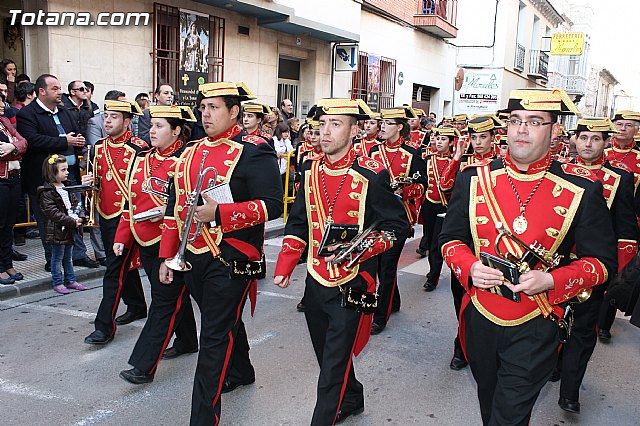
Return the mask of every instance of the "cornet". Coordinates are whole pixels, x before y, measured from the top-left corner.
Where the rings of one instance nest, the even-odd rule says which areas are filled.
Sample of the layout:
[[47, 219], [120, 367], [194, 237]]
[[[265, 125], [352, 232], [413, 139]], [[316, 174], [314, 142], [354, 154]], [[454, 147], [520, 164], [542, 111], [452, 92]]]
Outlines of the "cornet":
[[[95, 213], [96, 207], [95, 205], [96, 201], [97, 193], [99, 189], [99, 177], [94, 175], [94, 182], [90, 189], [85, 196], [84, 206], [89, 215], [88, 222], [83, 226], [90, 228], [98, 228], [99, 224], [96, 222]], [[93, 161], [87, 160], [87, 173], [93, 173], [95, 169], [95, 155]], [[89, 153], [89, 159], [91, 156]]]
[[330, 263], [333, 265], [340, 265], [348, 260], [348, 262], [345, 266], [345, 269], [349, 270], [354, 266], [365, 253], [370, 248], [379, 240], [391, 241], [396, 239], [395, 234], [391, 231], [374, 231], [375, 224], [374, 224], [353, 238], [350, 242], [343, 244], [334, 251], [335, 257]]
[[[187, 213], [180, 238], [181, 242], [178, 250], [174, 258], [166, 259], [165, 263], [170, 269], [184, 272], [189, 271], [192, 267], [190, 263], [186, 261], [185, 256], [187, 244], [195, 241], [197, 237], [203, 230], [204, 222], [197, 222], [195, 233], [191, 234], [191, 226], [193, 223], [198, 201], [203, 190], [204, 180], [205, 176], [208, 172], [213, 171], [214, 175], [207, 185], [207, 189], [215, 186], [218, 174], [216, 168], [211, 166], [204, 169], [205, 160], [210, 152], [207, 150], [203, 150], [202, 159], [199, 168], [196, 183], [192, 192], [188, 194], [185, 207], [189, 207]], [[184, 173], [188, 173], [187, 169]]]
[[[166, 200], [169, 196], [169, 182], [154, 176], [150, 176], [142, 182], [142, 192], [162, 198]], [[153, 188], [154, 184], [161, 189], [159, 190]]]
[[413, 175], [409, 176], [400, 175], [394, 179], [390, 184], [391, 189], [394, 191], [401, 188], [411, 185], [417, 181], [421, 176], [420, 172], [416, 171]]

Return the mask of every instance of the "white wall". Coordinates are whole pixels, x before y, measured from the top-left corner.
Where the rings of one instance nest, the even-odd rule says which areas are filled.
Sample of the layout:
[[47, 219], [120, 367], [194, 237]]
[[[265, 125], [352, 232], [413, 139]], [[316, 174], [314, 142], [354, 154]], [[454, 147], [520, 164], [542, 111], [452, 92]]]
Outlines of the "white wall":
[[412, 29], [401, 26], [376, 15], [362, 11], [360, 50], [368, 53], [386, 57], [396, 60], [396, 78], [401, 71], [405, 77], [402, 86], [396, 81], [395, 105], [399, 105], [404, 103], [411, 104], [413, 83], [422, 84], [440, 89], [438, 96], [432, 98], [431, 110], [441, 117], [444, 101], [451, 101], [455, 74], [455, 50], [440, 39]]

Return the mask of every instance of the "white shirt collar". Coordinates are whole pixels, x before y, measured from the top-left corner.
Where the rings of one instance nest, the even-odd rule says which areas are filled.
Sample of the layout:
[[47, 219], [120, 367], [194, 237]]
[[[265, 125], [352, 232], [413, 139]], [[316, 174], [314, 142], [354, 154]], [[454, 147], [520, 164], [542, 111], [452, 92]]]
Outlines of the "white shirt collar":
[[58, 109], [57, 105], [53, 111], [48, 108], [39, 98], [36, 98], [36, 101], [40, 107], [41, 107], [46, 111], [50, 112], [52, 114], [57, 114], [58, 110]]

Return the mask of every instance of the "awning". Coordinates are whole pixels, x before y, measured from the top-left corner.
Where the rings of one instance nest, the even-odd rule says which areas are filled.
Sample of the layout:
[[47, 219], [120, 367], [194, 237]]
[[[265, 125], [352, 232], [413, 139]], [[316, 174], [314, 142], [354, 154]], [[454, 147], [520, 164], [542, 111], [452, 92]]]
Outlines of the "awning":
[[256, 17], [258, 25], [277, 31], [294, 35], [308, 35], [314, 38], [326, 41], [341, 42], [355, 42], [359, 41], [360, 35], [334, 27], [296, 16], [293, 8], [288, 7], [274, 3], [267, 5], [262, 4], [257, 4], [252, 0], [194, 0], [197, 2], [215, 7], [221, 8], [244, 15]]

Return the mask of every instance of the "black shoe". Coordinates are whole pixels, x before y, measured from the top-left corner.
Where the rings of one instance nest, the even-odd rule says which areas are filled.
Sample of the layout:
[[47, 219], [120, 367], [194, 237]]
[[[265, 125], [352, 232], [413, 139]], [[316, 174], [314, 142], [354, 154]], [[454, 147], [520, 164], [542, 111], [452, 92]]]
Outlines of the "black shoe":
[[135, 384], [144, 384], [153, 382], [155, 376], [143, 372], [134, 367], [129, 370], [124, 370], [119, 373], [120, 377], [129, 382]]
[[24, 275], [22, 273], [18, 272], [15, 273], [17, 274], [9, 274], [11, 279], [16, 280], [14, 281], [19, 281], [24, 279]]
[[198, 348], [194, 349], [195, 350], [181, 351], [178, 350], [174, 347], [170, 347], [165, 350], [162, 356], [162, 359], [174, 359], [182, 355], [194, 353], [198, 353]]
[[338, 424], [342, 422], [349, 417], [353, 415], [358, 415], [364, 412], [364, 406], [348, 411], [344, 410], [340, 410], [336, 418], [335, 424]]
[[11, 257], [13, 261], [26, 261], [28, 257], [27, 255], [20, 253], [14, 250], [12, 250], [12, 255]]
[[97, 258], [97, 261], [100, 266], [106, 267], [106, 258]]
[[39, 232], [37, 228], [33, 228], [28, 230], [27, 230], [25, 234], [25, 237], [29, 239], [38, 239], [39, 237]]
[[304, 312], [305, 308], [305, 306], [303, 302], [302, 301], [297, 304], [296, 308], [298, 312]]
[[74, 259], [73, 262], [73, 266], [81, 266], [89, 268], [97, 268], [99, 267], [99, 263], [87, 257], [80, 259]]
[[228, 380], [225, 380], [222, 388], [221, 393], [227, 393], [232, 391], [241, 386], [247, 385], [251, 384], [255, 382], [255, 378], [245, 381], [236, 382], [232, 382]]
[[110, 336], [103, 332], [99, 330], [95, 330], [95, 331], [85, 338], [84, 341], [86, 344], [99, 345], [104, 345], [108, 343], [113, 340], [113, 336]]
[[17, 233], [19, 234], [14, 234], [14, 245], [17, 246], [24, 246], [26, 243], [25, 235], [23, 234]]
[[424, 258], [428, 255], [427, 254], [426, 250], [423, 250], [419, 248], [417, 248], [416, 251], [420, 258]]
[[12, 278], [10, 274], [8, 278], [1, 278], [0, 276], [0, 284], [5, 285], [10, 285], [15, 283], [15, 279]]
[[435, 290], [437, 286], [437, 283], [430, 282], [428, 279], [423, 286], [423, 287], [426, 292], [430, 292]]
[[559, 370], [556, 366], [553, 371], [548, 381], [551, 382], [556, 382], [560, 380], [562, 376], [561, 370]]
[[558, 406], [559, 404], [560, 408], [568, 412], [579, 414], [580, 412], [580, 405], [579, 401], [576, 401], [565, 398], [564, 397], [560, 397], [558, 401]]
[[371, 331], [370, 334], [372, 335], [376, 335], [380, 333], [385, 329], [386, 325], [387, 324], [382, 325], [378, 323], [374, 322], [373, 322], [371, 327]]
[[395, 313], [400, 311], [400, 306], [392, 306], [391, 313]]
[[603, 329], [599, 329], [598, 334], [598, 336], [601, 342], [605, 343], [609, 343], [612, 337], [610, 331], [608, 330]]
[[450, 363], [450, 369], [458, 371], [466, 367], [468, 364], [464, 357], [461, 357], [454, 355]]
[[126, 313], [116, 318], [115, 319], [115, 323], [118, 325], [125, 325], [130, 323], [139, 319], [142, 319], [147, 317], [147, 313], [141, 314], [135, 314], [129, 311], [126, 312]]
[[46, 272], [51, 272], [51, 266], [50, 262], [46, 262], [44, 268]]

